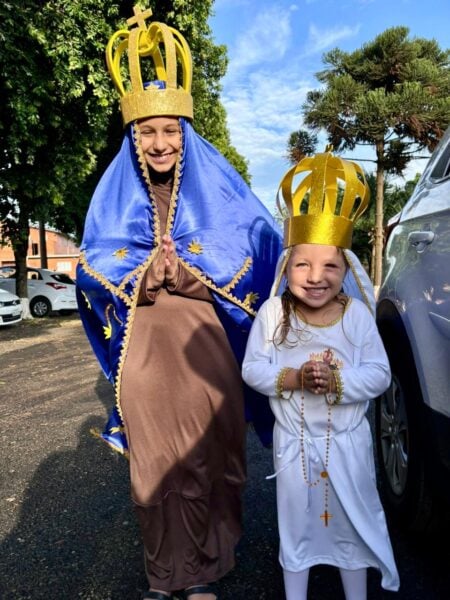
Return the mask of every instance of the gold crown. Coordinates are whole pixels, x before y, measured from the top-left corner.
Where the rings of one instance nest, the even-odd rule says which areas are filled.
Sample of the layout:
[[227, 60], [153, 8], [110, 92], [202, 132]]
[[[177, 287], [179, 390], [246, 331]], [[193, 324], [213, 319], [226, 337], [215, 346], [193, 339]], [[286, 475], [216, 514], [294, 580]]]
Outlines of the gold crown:
[[[175, 29], [159, 22], [153, 22], [147, 27], [144, 21], [153, 14], [150, 8], [142, 12], [140, 8], [134, 6], [134, 16], [126, 21], [131, 30], [119, 30], [111, 36], [106, 48], [106, 58], [108, 69], [115, 86], [121, 97], [121, 110], [125, 126], [131, 121], [147, 117], [169, 115], [193, 118], [193, 105], [191, 93], [192, 71], [192, 60], [189, 47], [184, 37]], [[140, 58], [152, 58], [156, 79], [165, 82], [165, 88], [161, 89], [156, 85], [143, 86]], [[121, 61], [124, 51], [128, 51], [129, 75], [126, 89], [121, 71]], [[182, 66], [182, 82], [179, 88], [177, 79], [177, 57]]]
[[[368, 207], [370, 192], [362, 169], [355, 163], [332, 155], [327, 149], [324, 153], [303, 159], [286, 173], [281, 182], [279, 189], [290, 214], [284, 224], [284, 247], [305, 243], [331, 245], [350, 249], [352, 240], [353, 224]], [[297, 174], [310, 171], [300, 182], [295, 189], [292, 189], [294, 178]]]

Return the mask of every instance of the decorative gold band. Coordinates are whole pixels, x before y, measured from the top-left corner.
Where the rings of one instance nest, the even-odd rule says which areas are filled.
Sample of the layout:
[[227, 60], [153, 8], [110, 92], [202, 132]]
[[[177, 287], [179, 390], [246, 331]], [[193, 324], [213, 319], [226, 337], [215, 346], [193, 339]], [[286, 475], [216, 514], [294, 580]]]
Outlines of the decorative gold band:
[[185, 117], [191, 119], [193, 118], [193, 103], [192, 96], [187, 92], [181, 88], [175, 89], [170, 88], [164, 89], [149, 88], [149, 89], [129, 94], [121, 98], [121, 107], [124, 125], [136, 120], [148, 117], [161, 116], [175, 116]]
[[[289, 367], [283, 367], [279, 372], [276, 378], [275, 387], [277, 398], [282, 399], [286, 399], [284, 395], [284, 381], [288, 372], [292, 369]], [[293, 394], [293, 391], [291, 391], [287, 399], [291, 398]]]
[[320, 217], [315, 214], [302, 214], [286, 219], [284, 225], [284, 247], [305, 243], [337, 246], [341, 248], [351, 248], [353, 226], [352, 221], [344, 217], [331, 214], [321, 214]]

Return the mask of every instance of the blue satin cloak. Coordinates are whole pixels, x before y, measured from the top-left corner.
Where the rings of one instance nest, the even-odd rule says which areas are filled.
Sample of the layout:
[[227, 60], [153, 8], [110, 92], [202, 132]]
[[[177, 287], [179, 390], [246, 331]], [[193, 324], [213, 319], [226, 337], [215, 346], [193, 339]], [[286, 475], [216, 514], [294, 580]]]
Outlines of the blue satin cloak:
[[[183, 140], [181, 157], [176, 169], [176, 183], [169, 210], [167, 230], [175, 242], [178, 255], [187, 269], [210, 288], [214, 298], [216, 311], [226, 331], [240, 366], [244, 354], [246, 341], [252, 320], [262, 302], [269, 296], [278, 257], [282, 249], [282, 234], [274, 219], [236, 171], [214, 147], [196, 133], [188, 121], [180, 118]], [[77, 274], [77, 291], [80, 315], [89, 340], [106, 376], [115, 386], [117, 403], [101, 436], [120, 452], [127, 453], [127, 445], [121, 420], [120, 397], [120, 380], [136, 306], [139, 286], [165, 231], [160, 231], [155, 205], [152, 201], [145, 162], [134, 139], [133, 126], [129, 126], [118, 154], [105, 172], [96, 189], [87, 214]], [[252, 421], [263, 444], [270, 444], [273, 419], [267, 399], [246, 387], [245, 392], [247, 421]]]

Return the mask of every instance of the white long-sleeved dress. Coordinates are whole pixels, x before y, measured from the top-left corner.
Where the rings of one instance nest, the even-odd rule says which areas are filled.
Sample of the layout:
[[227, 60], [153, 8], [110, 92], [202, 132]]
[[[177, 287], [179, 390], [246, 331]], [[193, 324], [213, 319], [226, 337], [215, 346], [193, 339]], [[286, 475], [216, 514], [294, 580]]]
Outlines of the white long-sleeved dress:
[[[290, 320], [295, 329], [307, 329], [295, 347], [277, 346], [273, 343], [274, 334], [282, 315], [281, 297], [272, 297], [263, 304], [253, 324], [246, 350], [242, 371], [244, 382], [268, 397], [276, 420], [274, 428], [274, 463], [277, 482], [277, 500], [280, 541], [280, 563], [285, 570], [297, 572], [318, 564], [327, 564], [346, 569], [374, 567], [382, 571], [382, 588], [395, 591], [399, 586], [399, 579], [382, 506], [377, 492], [371, 432], [366, 416], [369, 401], [384, 391], [390, 383], [389, 363], [373, 317], [363, 303], [356, 299], [349, 299], [342, 318], [325, 327], [307, 325], [294, 316]], [[276, 387], [277, 376], [283, 367], [297, 368], [309, 360], [322, 360], [339, 369], [343, 388], [343, 396], [340, 404], [332, 406], [328, 466], [328, 511], [331, 515], [327, 527], [323, 518], [325, 485], [320, 476], [326, 465], [328, 407], [325, 396], [304, 392], [304, 413], [303, 446], [301, 442], [301, 391], [285, 392], [283, 399], [277, 398]], [[320, 480], [313, 488], [305, 482], [303, 464], [310, 482]], [[290, 334], [289, 340], [297, 339]]]

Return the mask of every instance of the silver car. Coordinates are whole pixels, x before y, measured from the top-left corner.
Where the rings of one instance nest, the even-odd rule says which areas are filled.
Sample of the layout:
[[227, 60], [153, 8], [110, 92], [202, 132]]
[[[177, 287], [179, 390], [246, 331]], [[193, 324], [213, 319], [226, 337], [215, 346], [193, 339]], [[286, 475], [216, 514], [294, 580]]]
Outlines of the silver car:
[[437, 530], [448, 516], [450, 499], [450, 127], [433, 153], [411, 197], [399, 215], [398, 221], [390, 231], [385, 252], [383, 281], [379, 292], [377, 306], [377, 322], [390, 360], [393, 376], [390, 388], [376, 403], [376, 435], [381, 478], [387, 507], [409, 530], [424, 532]]

